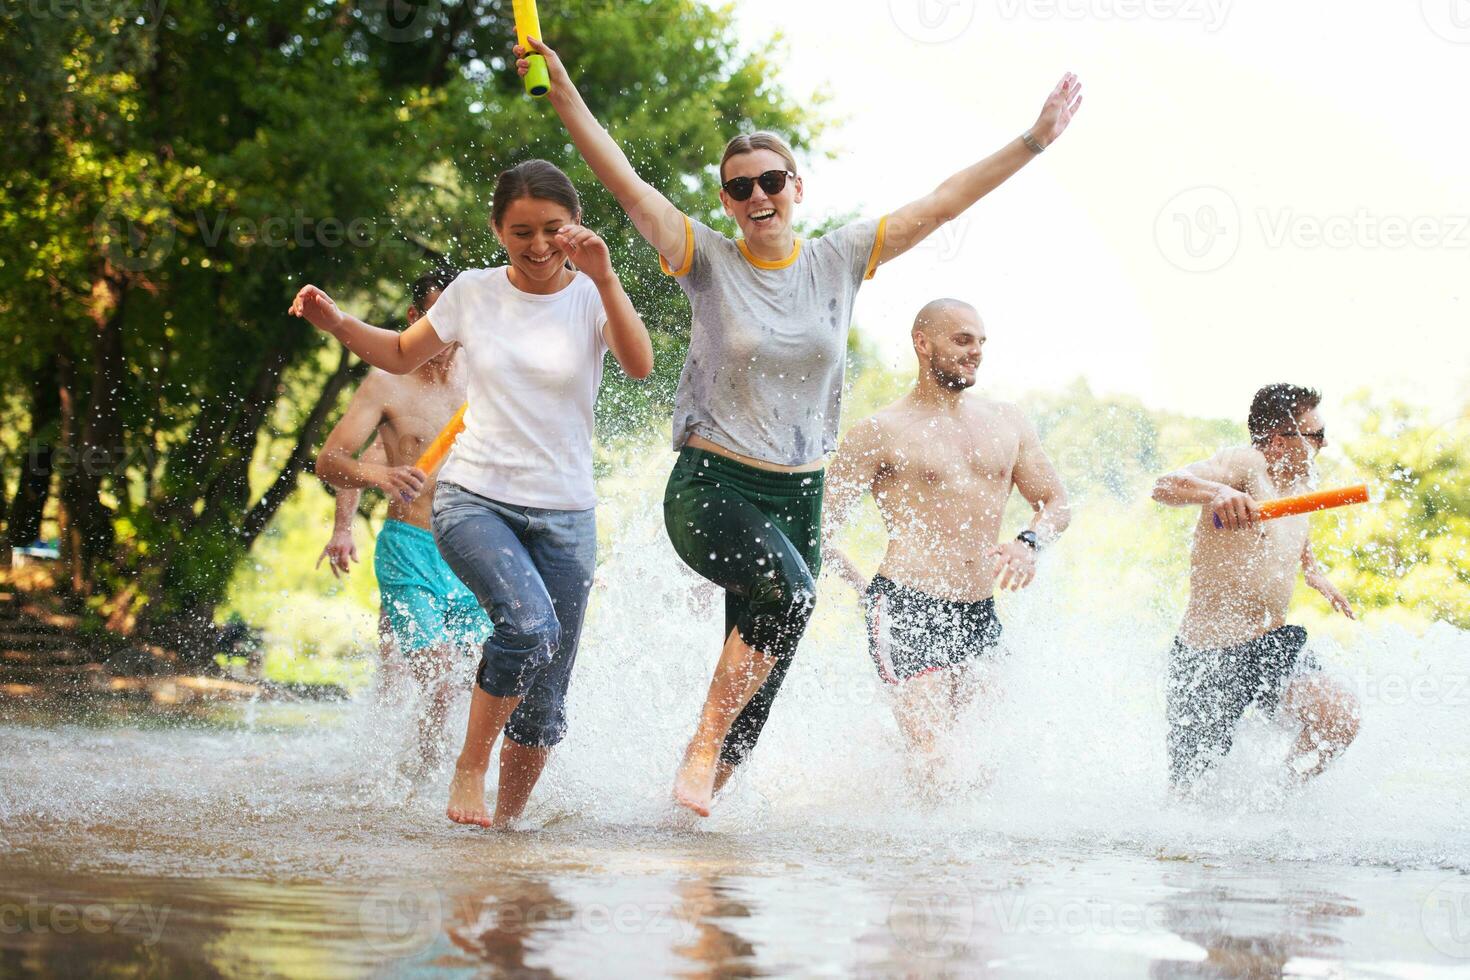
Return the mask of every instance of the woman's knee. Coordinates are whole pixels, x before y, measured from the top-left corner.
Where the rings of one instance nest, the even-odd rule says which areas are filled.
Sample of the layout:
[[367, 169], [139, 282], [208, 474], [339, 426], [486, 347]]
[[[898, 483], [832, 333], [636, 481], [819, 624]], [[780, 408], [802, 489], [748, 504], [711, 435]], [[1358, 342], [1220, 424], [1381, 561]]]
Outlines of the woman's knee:
[[481, 688], [491, 695], [501, 697], [524, 696], [539, 675], [554, 659], [562, 641], [561, 627], [549, 604], [541, 615], [512, 615], [495, 624], [495, 631], [484, 643], [478, 681]]
[[753, 615], [776, 617], [804, 627], [814, 610], [817, 597], [816, 583], [806, 567], [788, 565], [775, 569], [770, 575], [760, 578], [751, 589], [750, 602]]

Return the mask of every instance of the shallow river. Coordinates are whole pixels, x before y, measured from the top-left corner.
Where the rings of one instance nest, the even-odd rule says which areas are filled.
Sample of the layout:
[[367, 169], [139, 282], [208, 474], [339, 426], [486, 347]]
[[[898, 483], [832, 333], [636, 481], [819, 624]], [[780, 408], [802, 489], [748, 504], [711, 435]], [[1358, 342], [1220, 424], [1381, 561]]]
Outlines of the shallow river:
[[[1013, 655], [993, 668], [994, 691], [955, 741], [952, 789], [937, 802], [912, 798], [894, 724], [859, 636], [856, 605], [825, 581], [823, 607], [753, 760], [702, 825], [671, 812], [668, 787], [718, 649], [718, 609], [687, 602], [688, 584], [651, 517], [629, 520], [604, 566], [572, 692], [572, 725], [517, 833], [495, 834], [445, 822], [442, 777], [415, 791], [400, 773], [413, 707], [400, 695], [333, 705], [250, 704], [198, 713], [0, 706], [0, 975], [233, 976], [973, 976], [1470, 976], [1470, 637], [1440, 624], [1421, 637], [1369, 619], [1344, 642], [1319, 641], [1318, 656], [1364, 703], [1359, 741], [1315, 784], [1288, 792], [1275, 777], [1291, 736], [1252, 716], [1204, 800], [1171, 805], [1164, 784], [1162, 655], [1176, 609], [1124, 601], [1059, 566], [1001, 606]], [[450, 728], [462, 732], [463, 701]]]

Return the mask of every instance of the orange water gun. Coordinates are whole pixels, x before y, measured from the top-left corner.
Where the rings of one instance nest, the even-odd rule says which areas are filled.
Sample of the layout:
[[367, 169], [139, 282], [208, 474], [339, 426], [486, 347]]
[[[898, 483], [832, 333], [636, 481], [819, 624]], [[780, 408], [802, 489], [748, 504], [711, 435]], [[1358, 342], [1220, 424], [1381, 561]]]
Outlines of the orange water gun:
[[425, 450], [416, 462], [415, 467], [427, 476], [432, 476], [442, 463], [458, 436], [465, 428], [464, 416], [467, 408], [467, 403], [462, 405], [451, 419]]
[[[1258, 519], [1264, 521], [1368, 502], [1370, 498], [1367, 485], [1361, 484], [1349, 487], [1325, 490], [1262, 502], [1259, 506]], [[1217, 514], [1214, 519], [1215, 527], [1224, 528]]]

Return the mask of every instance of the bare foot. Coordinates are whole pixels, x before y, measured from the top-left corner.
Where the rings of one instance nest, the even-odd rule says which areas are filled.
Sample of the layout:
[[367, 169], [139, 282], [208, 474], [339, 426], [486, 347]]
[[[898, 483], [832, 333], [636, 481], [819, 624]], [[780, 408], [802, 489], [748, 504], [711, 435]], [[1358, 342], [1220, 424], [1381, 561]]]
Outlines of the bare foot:
[[451, 782], [447, 816], [453, 822], [490, 828], [492, 823], [486, 811], [484, 786], [485, 772], [463, 769], [456, 766]]
[[676, 802], [702, 817], [709, 816], [714, 789], [717, 755], [704, 756], [688, 752], [676, 776], [674, 795]]

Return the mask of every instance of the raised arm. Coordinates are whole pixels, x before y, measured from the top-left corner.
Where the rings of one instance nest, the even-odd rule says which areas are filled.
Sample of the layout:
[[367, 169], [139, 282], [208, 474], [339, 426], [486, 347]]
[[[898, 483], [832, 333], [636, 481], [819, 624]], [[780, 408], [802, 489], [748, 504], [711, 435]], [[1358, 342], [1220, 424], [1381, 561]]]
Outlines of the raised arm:
[[434, 331], [427, 317], [422, 317], [401, 333], [372, 326], [341, 311], [328, 294], [313, 285], [306, 285], [300, 289], [289, 310], [291, 314], [308, 320], [318, 329], [335, 337], [356, 355], [375, 367], [394, 374], [406, 374], [418, 368], [448, 346]]
[[[1067, 73], [1048, 97], [1036, 122], [1026, 134], [1013, 140], [996, 152], [945, 180], [932, 192], [892, 212], [887, 218], [882, 249], [877, 260], [880, 265], [912, 249], [942, 225], [954, 219], [1025, 166], [1035, 155], [1055, 141], [1065, 130], [1082, 102], [1082, 85], [1075, 75]], [[1035, 146], [1027, 145], [1027, 136]]]
[[315, 469], [318, 476], [336, 487], [346, 489], [379, 488], [392, 499], [410, 502], [421, 492], [428, 478], [413, 466], [390, 466], [385, 455], [382, 464], [356, 458], [356, 453], [371, 438], [382, 422], [387, 391], [386, 377], [371, 372], [354, 395], [345, 414], [329, 435], [317, 459]]
[[872, 417], [858, 422], [845, 437], [828, 471], [826, 479], [822, 536], [822, 551], [825, 562], [830, 563], [840, 576], [861, 594], [869, 583], [848, 555], [834, 544], [835, 538], [850, 521], [853, 511], [863, 495], [871, 491], [882, 465], [881, 427]]
[[[622, 150], [592, 114], [572, 82], [559, 56], [538, 38], [528, 38], [531, 49], [545, 57], [551, 82], [551, 90], [547, 97], [563, 123], [573, 142], [601, 183], [611, 192], [639, 232], [658, 252], [672, 268], [682, 268], [688, 231], [686, 216], [662, 194], [639, 176]], [[529, 68], [525, 49], [516, 45], [517, 71], [524, 76]]]
[[1169, 506], [1202, 506], [1218, 517], [1225, 528], [1232, 530], [1255, 526], [1259, 516], [1259, 504], [1243, 489], [1247, 470], [1243, 455], [1249, 450], [1227, 449], [1208, 460], [1193, 463], [1164, 475], [1156, 481], [1152, 494], [1154, 500]]

